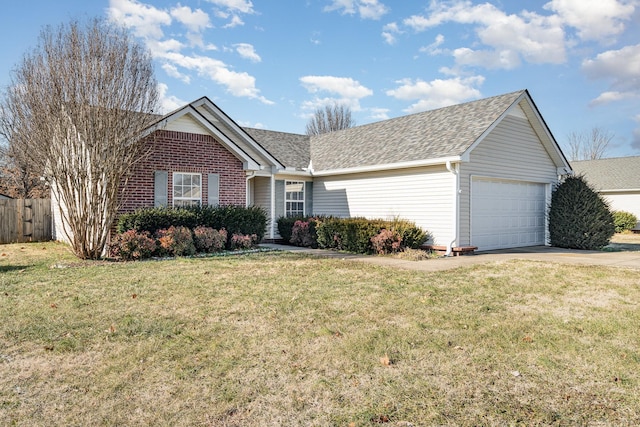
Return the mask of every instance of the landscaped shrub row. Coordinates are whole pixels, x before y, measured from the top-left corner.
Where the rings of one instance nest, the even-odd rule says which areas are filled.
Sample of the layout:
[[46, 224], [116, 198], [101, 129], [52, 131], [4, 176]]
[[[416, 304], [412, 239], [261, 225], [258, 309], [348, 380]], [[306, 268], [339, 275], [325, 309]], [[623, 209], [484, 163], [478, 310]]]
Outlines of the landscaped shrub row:
[[428, 238], [427, 233], [410, 221], [396, 219], [391, 221], [383, 220], [371, 220], [363, 218], [347, 218], [321, 217], [288, 218], [280, 217], [277, 222], [280, 235], [287, 242], [300, 246], [326, 248], [366, 254], [373, 253], [388, 253], [400, 251], [404, 248], [416, 249]]
[[199, 226], [209, 227], [216, 230], [225, 229], [230, 239], [233, 234], [256, 235], [258, 240], [262, 240], [266, 229], [267, 217], [266, 212], [262, 208], [254, 206], [247, 207], [231, 205], [217, 206], [192, 207], [184, 208], [145, 208], [121, 215], [118, 220], [117, 233], [123, 233], [129, 230], [135, 230], [139, 232], [146, 231], [152, 234], [161, 229], [167, 229], [172, 226], [176, 227], [181, 226], [186, 227], [192, 230]]
[[[169, 228], [157, 230], [152, 236], [148, 231], [129, 230], [116, 235], [110, 246], [110, 255], [125, 260], [134, 260], [148, 258], [154, 256], [188, 256], [196, 254], [197, 252], [204, 253], [220, 252], [227, 247], [228, 232], [224, 229], [218, 230], [209, 227], [199, 226], [192, 230], [183, 226], [170, 226]], [[247, 249], [253, 247], [258, 241], [256, 235], [233, 234], [229, 239], [229, 249]]]
[[140, 259], [152, 256], [179, 256], [192, 255], [198, 252], [215, 252], [227, 249], [243, 249], [252, 247], [263, 238], [266, 227], [266, 213], [260, 207], [245, 207], [228, 205], [215, 207], [165, 208], [147, 208], [119, 216], [117, 227], [118, 232], [110, 246], [111, 255], [125, 259]]

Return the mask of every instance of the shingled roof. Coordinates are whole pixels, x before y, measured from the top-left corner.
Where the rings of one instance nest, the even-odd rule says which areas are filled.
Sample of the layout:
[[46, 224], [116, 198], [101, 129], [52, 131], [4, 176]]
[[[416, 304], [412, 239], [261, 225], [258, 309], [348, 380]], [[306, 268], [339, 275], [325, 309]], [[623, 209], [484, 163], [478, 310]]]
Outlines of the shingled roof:
[[640, 155], [633, 157], [624, 157], [571, 162], [572, 168], [576, 174], [585, 176], [588, 182], [597, 189], [602, 191], [611, 190], [640, 190]]
[[310, 157], [310, 140], [309, 136], [254, 128], [243, 128], [248, 134], [281, 163], [287, 167], [293, 167], [297, 169], [303, 169], [309, 167]]
[[315, 171], [341, 169], [433, 159], [462, 155], [524, 92], [520, 91], [401, 117], [311, 137], [311, 157]]
[[301, 169], [307, 168], [311, 159], [314, 172], [350, 169], [454, 157], [463, 155], [527, 90], [515, 92], [387, 120], [315, 136], [311, 136], [250, 128], [243, 128], [247, 133], [273, 156], [286, 166]]

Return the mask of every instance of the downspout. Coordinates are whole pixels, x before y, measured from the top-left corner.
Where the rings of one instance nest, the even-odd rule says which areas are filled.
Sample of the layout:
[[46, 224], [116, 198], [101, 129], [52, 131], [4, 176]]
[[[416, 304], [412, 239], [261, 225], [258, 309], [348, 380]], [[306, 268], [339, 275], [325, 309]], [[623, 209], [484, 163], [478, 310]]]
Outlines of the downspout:
[[456, 244], [458, 240], [459, 234], [459, 202], [460, 194], [459, 171], [459, 163], [454, 164], [450, 161], [446, 161], [446, 166], [447, 170], [454, 175], [453, 189], [455, 196], [453, 199], [453, 207], [454, 229], [454, 238], [447, 247], [445, 255], [447, 256], [451, 256], [453, 248]]
[[249, 181], [255, 177], [255, 171], [252, 171], [249, 175], [249, 172], [246, 177], [246, 204], [247, 208], [250, 205], [251, 201], [251, 193]]

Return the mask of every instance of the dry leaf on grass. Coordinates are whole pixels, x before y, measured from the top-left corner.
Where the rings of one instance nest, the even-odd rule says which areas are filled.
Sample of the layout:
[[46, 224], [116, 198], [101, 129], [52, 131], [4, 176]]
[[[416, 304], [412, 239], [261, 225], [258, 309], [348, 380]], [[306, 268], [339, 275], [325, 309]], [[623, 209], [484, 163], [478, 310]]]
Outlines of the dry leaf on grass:
[[392, 365], [393, 362], [392, 361], [386, 353], [383, 357], [380, 357], [380, 363], [385, 366], [389, 366]]

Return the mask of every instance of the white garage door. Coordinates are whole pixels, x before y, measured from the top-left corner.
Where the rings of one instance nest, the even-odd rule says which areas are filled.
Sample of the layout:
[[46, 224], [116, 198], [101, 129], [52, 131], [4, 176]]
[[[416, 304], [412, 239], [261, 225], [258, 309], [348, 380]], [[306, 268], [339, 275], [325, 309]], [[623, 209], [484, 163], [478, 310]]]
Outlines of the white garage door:
[[471, 227], [471, 244], [482, 250], [486, 250], [541, 245], [545, 244], [545, 219], [546, 207], [545, 184], [480, 178], [474, 178], [472, 182]]

